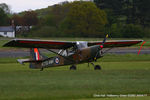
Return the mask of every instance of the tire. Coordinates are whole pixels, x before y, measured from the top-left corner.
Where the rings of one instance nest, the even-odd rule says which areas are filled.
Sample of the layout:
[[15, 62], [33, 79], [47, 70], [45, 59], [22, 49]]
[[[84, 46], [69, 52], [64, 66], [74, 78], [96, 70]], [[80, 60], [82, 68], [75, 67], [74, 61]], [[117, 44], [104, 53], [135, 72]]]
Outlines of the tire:
[[76, 66], [75, 65], [71, 65], [73, 66], [70, 66], [70, 70], [76, 70]]
[[93, 68], [96, 70], [101, 70], [101, 66], [99, 65], [97, 65]]

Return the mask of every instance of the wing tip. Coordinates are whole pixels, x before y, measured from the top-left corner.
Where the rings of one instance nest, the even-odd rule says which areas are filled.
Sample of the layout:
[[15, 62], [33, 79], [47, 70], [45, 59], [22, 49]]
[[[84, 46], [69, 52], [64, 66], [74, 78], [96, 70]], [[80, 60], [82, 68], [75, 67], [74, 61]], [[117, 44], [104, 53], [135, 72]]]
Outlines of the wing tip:
[[14, 40], [11, 40], [3, 45], [2, 47], [11, 47], [12, 46], [14, 41], [17, 41], [17, 39], [12, 39]]
[[138, 39], [139, 43], [144, 42], [146, 41], [142, 40], [139, 40]]
[[12, 41], [10, 41], [6, 43], [1, 47], [8, 47], [10, 42]]

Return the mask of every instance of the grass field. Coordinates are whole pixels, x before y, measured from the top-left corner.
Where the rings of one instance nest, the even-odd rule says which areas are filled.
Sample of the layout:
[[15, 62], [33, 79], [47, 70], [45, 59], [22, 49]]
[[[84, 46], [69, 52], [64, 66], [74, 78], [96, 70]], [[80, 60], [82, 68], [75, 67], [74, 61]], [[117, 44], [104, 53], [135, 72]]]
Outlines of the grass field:
[[100, 64], [102, 67], [102, 71], [95, 71], [92, 66], [88, 67], [87, 68], [87, 64], [82, 64], [78, 65], [77, 71], [70, 71], [69, 66], [65, 66], [53, 68], [44, 69], [44, 71], [34, 70], [28, 68], [28, 63], [24, 66], [17, 63], [14, 59], [10, 58], [1, 58], [0, 61], [0, 99], [13, 100], [22, 100], [26, 99], [35, 100], [56, 100], [61, 99], [68, 100], [72, 99], [85, 100], [132, 100], [149, 100], [150, 98], [149, 96], [143, 97], [138, 97], [106, 98], [99, 98], [93, 97], [95, 93], [99, 95], [104, 94], [112, 94], [116, 95], [125, 94], [123, 95], [132, 94], [145, 94], [150, 95], [150, 55], [138, 55], [129, 54], [125, 55], [107, 55], [103, 58], [99, 60], [96, 64]]

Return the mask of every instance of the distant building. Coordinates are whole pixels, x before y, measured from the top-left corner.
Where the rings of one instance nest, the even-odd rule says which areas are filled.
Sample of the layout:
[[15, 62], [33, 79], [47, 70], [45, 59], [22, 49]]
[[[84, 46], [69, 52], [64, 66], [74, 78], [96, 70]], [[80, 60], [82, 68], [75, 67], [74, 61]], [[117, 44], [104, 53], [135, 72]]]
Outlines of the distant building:
[[0, 26], [0, 35], [4, 37], [15, 37], [15, 31], [13, 27], [14, 26]]

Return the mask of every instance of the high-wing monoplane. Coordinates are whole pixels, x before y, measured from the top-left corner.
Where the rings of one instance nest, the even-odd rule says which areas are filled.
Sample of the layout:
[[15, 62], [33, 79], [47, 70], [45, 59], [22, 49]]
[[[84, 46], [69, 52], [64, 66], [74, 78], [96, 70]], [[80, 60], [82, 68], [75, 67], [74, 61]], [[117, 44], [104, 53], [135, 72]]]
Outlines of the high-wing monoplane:
[[[22, 64], [25, 63], [30, 63], [29, 67], [35, 69], [39, 69], [43, 70], [44, 68], [60, 66], [67, 65], [71, 65], [70, 68], [71, 70], [75, 70], [76, 69], [76, 65], [82, 63], [91, 63], [94, 67], [95, 70], [100, 69], [101, 69], [101, 66], [99, 65], [94, 65], [93, 62], [98, 61], [96, 60], [102, 57], [103, 57], [104, 53], [103, 48], [107, 48], [122, 47], [131, 46], [139, 43], [143, 41], [144, 40], [124, 40], [110, 41], [106, 41], [106, 40], [108, 36], [107, 34], [103, 41], [80, 41], [76, 41], [72, 42], [68, 41], [54, 41], [46, 40], [28, 39], [14, 39], [4, 45], [4, 47], [14, 47], [29, 48], [30, 50], [30, 58], [28, 59], [18, 59], [18, 62]], [[58, 55], [53, 57], [48, 57], [43, 54], [39, 51], [39, 48], [47, 49], [48, 50]]]

